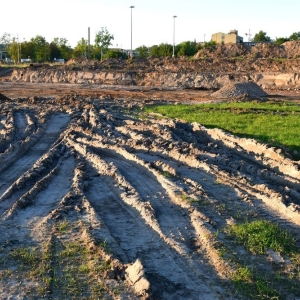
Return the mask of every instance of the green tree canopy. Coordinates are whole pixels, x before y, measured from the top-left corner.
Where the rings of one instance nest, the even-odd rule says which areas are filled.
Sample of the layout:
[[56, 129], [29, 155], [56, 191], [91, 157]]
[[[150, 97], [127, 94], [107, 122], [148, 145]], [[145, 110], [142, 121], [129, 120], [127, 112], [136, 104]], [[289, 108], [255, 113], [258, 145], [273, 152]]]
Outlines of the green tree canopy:
[[286, 43], [284, 42], [291, 40], [289, 38], [279, 37], [280, 38], [276, 38], [276, 40], [274, 42], [275, 45], [280, 45], [284, 43]]
[[163, 43], [159, 45], [159, 50], [160, 56], [165, 56], [163, 57], [170, 56], [171, 56], [173, 52], [173, 46], [171, 44]]
[[149, 54], [150, 56], [159, 57], [159, 47], [158, 45], [155, 45], [151, 46], [149, 50]]
[[4, 45], [4, 50], [8, 51], [10, 45], [12, 40], [11, 35], [11, 34], [5, 32], [0, 38], [0, 44]]
[[124, 53], [120, 51], [116, 50], [108, 50], [104, 56], [103, 58], [105, 59], [108, 58], [125, 58], [123, 59], [127, 58], [127, 55]]
[[267, 33], [262, 31], [261, 29], [258, 33], [256, 33], [253, 39], [253, 42], [270, 42], [271, 40], [269, 36], [267, 36]]
[[18, 62], [19, 56], [19, 49], [20, 51], [19, 45], [16, 39], [13, 39], [11, 44], [10, 44], [8, 52], [12, 59], [16, 62]]
[[47, 52], [46, 54], [47, 47], [45, 38], [39, 35], [38, 34], [35, 38], [31, 38], [30, 42], [34, 45], [34, 50], [35, 55], [34, 59], [39, 62], [44, 61], [46, 61]]
[[26, 58], [35, 59], [35, 45], [31, 42], [24, 41], [21, 45], [21, 58]]
[[300, 40], [300, 32], [295, 32], [288, 38], [293, 41]]
[[82, 57], [86, 58], [87, 52], [87, 42], [83, 37], [77, 44], [73, 51], [72, 57], [78, 58], [82, 58]]
[[150, 48], [150, 56], [161, 57], [172, 56], [173, 48], [174, 47], [170, 44], [164, 43], [159, 44], [161, 45], [155, 45], [151, 47]]
[[176, 46], [176, 51], [174, 52], [178, 55], [176, 56], [192, 56], [196, 54], [199, 49], [199, 48], [196, 42], [194, 41], [186, 41], [181, 43]]
[[144, 58], [146, 58], [149, 54], [148, 55], [149, 50], [148, 52], [148, 47], [147, 47], [144, 45], [143, 45], [139, 47], [134, 50], [137, 51], [139, 55], [139, 57]]
[[68, 40], [64, 38], [57, 38], [59, 37], [53, 39], [53, 40], [50, 44], [50, 59], [52, 60], [55, 58], [63, 58], [66, 60], [70, 59], [72, 56], [72, 49], [70, 45], [68, 45]]
[[109, 46], [112, 45], [110, 41], [114, 40], [114, 36], [108, 32], [108, 31], [105, 26], [104, 28], [101, 29], [101, 31], [97, 32], [95, 38], [95, 48], [100, 48], [101, 52], [103, 54], [107, 52]]

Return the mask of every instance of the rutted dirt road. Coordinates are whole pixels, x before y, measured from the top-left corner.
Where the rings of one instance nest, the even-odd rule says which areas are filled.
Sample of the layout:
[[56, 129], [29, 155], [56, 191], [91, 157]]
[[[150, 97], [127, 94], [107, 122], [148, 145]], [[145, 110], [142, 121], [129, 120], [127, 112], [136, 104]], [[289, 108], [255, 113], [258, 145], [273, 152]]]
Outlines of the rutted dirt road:
[[[217, 129], [207, 129], [198, 124], [192, 124], [150, 116], [141, 119], [136, 108], [154, 100], [201, 101], [207, 100], [203, 91], [168, 91], [159, 93], [151, 88], [134, 91], [112, 87], [108, 90], [72, 85], [44, 85], [2, 83], [0, 92], [12, 99], [0, 102], [0, 229], [0, 293], [2, 299], [99, 299], [136, 299], [140, 298], [161, 299], [245, 299], [235, 289], [230, 279], [237, 266], [220, 256], [220, 250], [223, 246], [236, 252], [240, 260], [265, 273], [280, 269], [290, 271], [295, 267], [286, 256], [276, 260], [273, 255], [255, 256], [228, 239], [221, 229], [243, 218], [253, 220], [261, 218], [277, 222], [300, 238], [300, 163], [282, 157], [273, 149], [251, 140], [237, 138]], [[282, 288], [281, 292], [289, 300], [299, 295], [299, 287], [292, 291]]]

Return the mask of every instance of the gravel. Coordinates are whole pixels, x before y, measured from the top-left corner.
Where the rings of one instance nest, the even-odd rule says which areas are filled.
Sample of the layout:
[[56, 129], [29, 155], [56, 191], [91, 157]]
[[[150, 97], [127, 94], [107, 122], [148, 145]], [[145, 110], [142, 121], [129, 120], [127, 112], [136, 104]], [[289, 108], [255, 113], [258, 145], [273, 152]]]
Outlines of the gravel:
[[219, 90], [211, 95], [212, 97], [217, 98], [260, 98], [268, 96], [268, 94], [260, 87], [255, 83], [253, 82], [244, 82], [246, 83], [242, 83], [228, 84], [224, 86]]

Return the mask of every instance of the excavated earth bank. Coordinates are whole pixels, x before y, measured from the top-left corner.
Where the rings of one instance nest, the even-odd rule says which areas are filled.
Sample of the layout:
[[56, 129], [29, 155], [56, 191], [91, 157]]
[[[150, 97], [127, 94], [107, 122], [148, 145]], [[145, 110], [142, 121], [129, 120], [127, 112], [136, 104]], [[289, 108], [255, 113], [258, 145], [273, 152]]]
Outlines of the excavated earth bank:
[[233, 44], [220, 45], [215, 48], [200, 50], [193, 59], [181, 58], [157, 58], [151, 57], [147, 59], [117, 60], [92, 61], [72, 60], [68, 62], [67, 66], [53, 66], [36, 64], [22, 70], [15, 70], [12, 74], [10, 80], [17, 82], [48, 83], [64, 83], [120, 85], [155, 86], [169, 88], [186, 88], [216, 90], [227, 84], [241, 83], [250, 81], [256, 83], [264, 89], [278, 90], [279, 89], [300, 91], [300, 42], [287, 42], [280, 46], [272, 44], [259, 44], [253, 47]]
[[[110, 86], [92, 84], [97, 82], [93, 65], [78, 66], [82, 71], [59, 67], [51, 68], [30, 68], [13, 72], [12, 76], [2, 77], [0, 89], [0, 294], [3, 299], [212, 299], [248, 299], [237, 291], [231, 280], [238, 267], [233, 260], [229, 260], [220, 254], [223, 249], [231, 249], [241, 262], [263, 274], [281, 272], [282, 276], [289, 276], [298, 269], [289, 258], [268, 250], [266, 255], [254, 255], [227, 237], [223, 229], [244, 219], [251, 221], [261, 219], [277, 222], [281, 227], [290, 231], [300, 240], [300, 163], [283, 157], [278, 150], [250, 139], [238, 138], [219, 129], [207, 129], [200, 124], [160, 118], [155, 115], [141, 116], [139, 108], [146, 104], [214, 101], [210, 91], [176, 88], [175, 80], [183, 80], [178, 74], [164, 72], [169, 67], [179, 68], [180, 62], [170, 61], [162, 65], [156, 60], [156, 68], [162, 68], [157, 78], [148, 73], [113, 72], [103, 81]], [[300, 294], [297, 278], [294, 290], [280, 287], [284, 299], [296, 299]], [[229, 81], [228, 90], [238, 87], [243, 95], [245, 86], [234, 85], [230, 73], [222, 77]], [[160, 80], [166, 75], [173, 77], [169, 87]], [[121, 62], [105, 61], [101, 64], [117, 68]], [[149, 69], [153, 68], [155, 59], [141, 62]], [[145, 86], [110, 85], [122, 82], [140, 84]], [[255, 84], [256, 91], [263, 97], [263, 91]], [[195, 62], [186, 62], [184, 66], [192, 66]], [[298, 99], [296, 90], [293, 95]]]

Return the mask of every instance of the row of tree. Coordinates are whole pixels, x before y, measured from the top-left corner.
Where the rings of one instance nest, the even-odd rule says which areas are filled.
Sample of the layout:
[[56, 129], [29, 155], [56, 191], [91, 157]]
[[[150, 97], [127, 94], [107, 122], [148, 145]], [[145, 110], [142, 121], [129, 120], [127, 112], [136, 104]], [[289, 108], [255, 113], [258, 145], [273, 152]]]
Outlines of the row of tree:
[[[129, 53], [124, 52], [119, 49], [109, 49], [112, 40], [114, 40], [114, 36], [108, 32], [107, 28], [102, 28], [102, 30], [96, 33], [94, 43], [89, 46], [87, 41], [83, 38], [78, 42], [75, 48], [71, 48], [66, 38], [55, 38], [51, 43], [47, 42], [45, 38], [39, 35], [29, 41], [21, 41], [16, 38], [12, 38], [10, 34], [6, 33], [0, 38], [0, 61], [3, 57], [2, 52], [8, 53], [9, 57], [16, 62], [20, 61], [23, 58], [29, 58], [33, 61], [41, 62], [46, 61], [54, 61], [55, 59], [62, 58], [66, 60], [73, 58], [80, 58], [84, 57], [99, 60], [103, 58], [128, 58]], [[173, 55], [173, 51], [175, 56], [194, 56], [201, 48], [214, 48], [217, 44], [213, 41], [202, 43], [198, 43], [195, 41], [186, 41], [176, 45], [173, 49], [173, 45], [165, 43], [148, 47], [144, 45], [134, 50], [140, 57], [144, 58], [150, 56], [161, 57]], [[300, 32], [295, 32], [289, 37], [282, 37], [278, 38], [274, 41], [271, 40], [267, 33], [261, 30], [256, 34], [252, 40], [254, 42], [272, 42], [279, 45], [287, 41], [300, 40]]]
[[273, 42], [269, 36], [267, 36], [267, 33], [261, 30], [256, 34], [255, 35], [252, 41], [255, 42], [272, 42], [277, 45], [280, 45], [285, 42], [290, 41], [296, 41], [300, 40], [300, 32], [296, 32], [292, 33], [289, 37], [282, 37], [276, 38]]
[[[51, 43], [47, 42], [45, 38], [39, 35], [29, 40], [31, 41], [21, 41], [17, 38], [12, 38], [9, 33], [5, 33], [0, 39], [0, 53], [1, 55], [0, 60], [7, 53], [10, 58], [16, 62], [18, 62], [22, 59], [30, 59], [33, 61], [41, 62], [46, 61], [54, 61], [55, 59], [62, 58], [66, 60], [73, 58], [77, 58], [88, 57], [92, 59], [101, 59], [104, 57], [115, 54], [110, 52], [119, 52], [117, 51], [109, 51], [108, 48], [111, 44], [111, 42], [114, 38], [114, 36], [108, 32], [107, 28], [102, 28], [102, 30], [96, 33], [94, 43], [88, 46], [88, 41], [83, 38], [78, 42], [75, 48], [72, 48], [69, 44], [67, 39], [63, 38], [55, 38]], [[117, 53], [121, 56], [125, 55], [122, 53]]]

